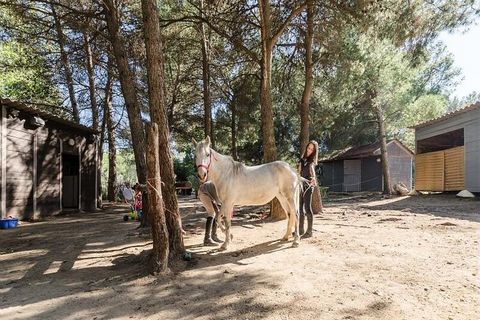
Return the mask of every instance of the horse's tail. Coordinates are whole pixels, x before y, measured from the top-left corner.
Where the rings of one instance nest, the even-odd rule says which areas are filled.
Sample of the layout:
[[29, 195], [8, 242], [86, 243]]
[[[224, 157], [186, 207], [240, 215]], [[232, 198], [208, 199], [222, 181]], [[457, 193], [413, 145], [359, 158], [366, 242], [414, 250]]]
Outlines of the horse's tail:
[[296, 181], [294, 201], [295, 205], [295, 209], [297, 217], [299, 216], [300, 212], [300, 196], [303, 195], [304, 191], [304, 185], [303, 181], [304, 182], [310, 183], [308, 182], [310, 181], [300, 176], [301, 175], [297, 173], [297, 181]]

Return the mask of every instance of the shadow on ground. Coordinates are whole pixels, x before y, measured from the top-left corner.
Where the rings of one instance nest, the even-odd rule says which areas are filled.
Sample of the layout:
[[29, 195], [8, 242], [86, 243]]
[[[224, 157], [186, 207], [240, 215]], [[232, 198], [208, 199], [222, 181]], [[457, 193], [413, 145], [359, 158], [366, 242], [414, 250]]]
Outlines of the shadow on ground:
[[[248, 311], [258, 317], [279, 306], [255, 303], [257, 297], [245, 294], [233, 302], [223, 303], [222, 298], [259, 285], [267, 287], [272, 286], [264, 275], [248, 273], [237, 274], [231, 271], [210, 273], [194, 278], [181, 274], [173, 274], [162, 280], [147, 274], [147, 257], [152, 245], [148, 236], [139, 236], [138, 222], [123, 222], [122, 216], [129, 210], [124, 204], [108, 208], [105, 212], [71, 214], [36, 223], [26, 223], [15, 229], [2, 231], [0, 241], [0, 307], [2, 318], [35, 318], [42, 319], [80, 317], [85, 314], [108, 318], [125, 317], [135, 314], [147, 316], [161, 312], [174, 313], [178, 318], [206, 316], [211, 315], [215, 318], [225, 312], [229, 315]], [[278, 241], [268, 241], [242, 250], [212, 254], [205, 252], [196, 254], [193, 261], [180, 266], [180, 271], [191, 268], [206, 268], [230, 263], [241, 265], [240, 260], [269, 252], [284, 249], [285, 244]], [[204, 219], [191, 214], [198, 202], [195, 198], [182, 201], [187, 216], [191, 215], [196, 229]], [[136, 287], [135, 294], [130, 293], [132, 286]], [[235, 223], [243, 221], [241, 214]], [[142, 286], [139, 294], [138, 285]], [[179, 302], [178, 296], [184, 297]]]

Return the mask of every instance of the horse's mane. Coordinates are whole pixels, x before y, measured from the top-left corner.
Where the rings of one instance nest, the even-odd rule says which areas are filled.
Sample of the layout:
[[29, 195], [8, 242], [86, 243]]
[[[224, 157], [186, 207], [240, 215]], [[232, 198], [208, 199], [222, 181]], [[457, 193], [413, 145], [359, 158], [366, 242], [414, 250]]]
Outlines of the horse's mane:
[[231, 165], [232, 169], [232, 174], [235, 175], [241, 174], [244, 170], [245, 169], [245, 165], [242, 163], [233, 159], [233, 157], [226, 155], [222, 155], [228, 160]]
[[228, 160], [231, 162], [233, 174], [236, 175], [242, 173], [245, 167], [246, 166], [242, 163], [238, 161], [235, 161], [231, 156], [227, 156]]

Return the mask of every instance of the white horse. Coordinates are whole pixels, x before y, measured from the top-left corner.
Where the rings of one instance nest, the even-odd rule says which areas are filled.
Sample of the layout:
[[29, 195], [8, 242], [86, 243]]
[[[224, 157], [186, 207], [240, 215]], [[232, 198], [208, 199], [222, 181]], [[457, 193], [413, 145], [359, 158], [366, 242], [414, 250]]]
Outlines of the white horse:
[[288, 241], [294, 226], [294, 241], [292, 245], [296, 247], [299, 243], [298, 206], [300, 179], [297, 173], [285, 162], [277, 161], [256, 166], [247, 166], [215, 151], [210, 146], [210, 139], [207, 135], [205, 140], [197, 142], [193, 139], [197, 172], [200, 181], [210, 180], [215, 185], [218, 197], [221, 202], [220, 213], [217, 217], [217, 222], [220, 226], [220, 217], [224, 217], [226, 239], [220, 249], [226, 250], [230, 241], [231, 214], [235, 205], [262, 205], [268, 203], [276, 197], [287, 214], [288, 218], [288, 224], [283, 240]]

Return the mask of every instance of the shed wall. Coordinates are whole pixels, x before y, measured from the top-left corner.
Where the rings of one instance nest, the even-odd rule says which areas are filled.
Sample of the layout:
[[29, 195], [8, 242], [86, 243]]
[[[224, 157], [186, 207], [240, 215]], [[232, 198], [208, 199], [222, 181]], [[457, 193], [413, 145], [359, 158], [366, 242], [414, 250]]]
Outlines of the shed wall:
[[473, 192], [480, 192], [480, 109], [476, 109], [458, 115], [440, 122], [424, 127], [416, 129], [416, 141], [428, 138], [458, 129], [464, 128], [464, 137], [465, 157], [464, 161], [465, 173], [465, 188]]
[[33, 205], [34, 193], [34, 176], [33, 167], [34, 159], [33, 148], [34, 138], [33, 134], [22, 129], [23, 123], [10, 119], [6, 119], [6, 163], [3, 164], [6, 166], [5, 187], [6, 185], [6, 215], [14, 217], [19, 217], [25, 219], [34, 218], [34, 209]]
[[[90, 138], [90, 134], [84, 133], [80, 134], [63, 124], [47, 121], [45, 126], [37, 129], [25, 128], [25, 120], [7, 117], [3, 106], [2, 113], [1, 148], [2, 153], [1, 174], [0, 194], [3, 208], [0, 213], [2, 217], [8, 216], [17, 217], [21, 219], [33, 219], [44, 216], [55, 214], [61, 211], [61, 154], [61, 139], [66, 140], [73, 138], [76, 144], [70, 148], [77, 153], [80, 151], [82, 161], [81, 166], [81, 210], [91, 210], [96, 209], [96, 142]], [[61, 138], [58, 136], [61, 131]]]
[[48, 126], [37, 130], [37, 182], [37, 214], [40, 216], [47, 216], [57, 213], [61, 210], [60, 201], [61, 189], [60, 178], [60, 159], [61, 155], [60, 150], [60, 142], [56, 134], [56, 130]]
[[326, 162], [322, 163], [322, 173], [320, 176], [320, 184], [325, 187], [329, 187], [329, 191], [336, 192], [342, 192], [343, 190], [344, 175], [343, 168], [344, 170], [343, 163], [343, 159], [338, 161]]
[[361, 173], [362, 171], [361, 177], [362, 175], [361, 191], [382, 191], [383, 185], [382, 186], [383, 179], [381, 162], [377, 162], [377, 157], [370, 157], [362, 159], [362, 164]]
[[412, 167], [413, 155], [397, 144], [395, 143], [390, 143], [387, 147], [389, 167], [391, 178], [391, 185], [393, 186], [398, 183], [402, 183], [410, 189], [412, 189]]

